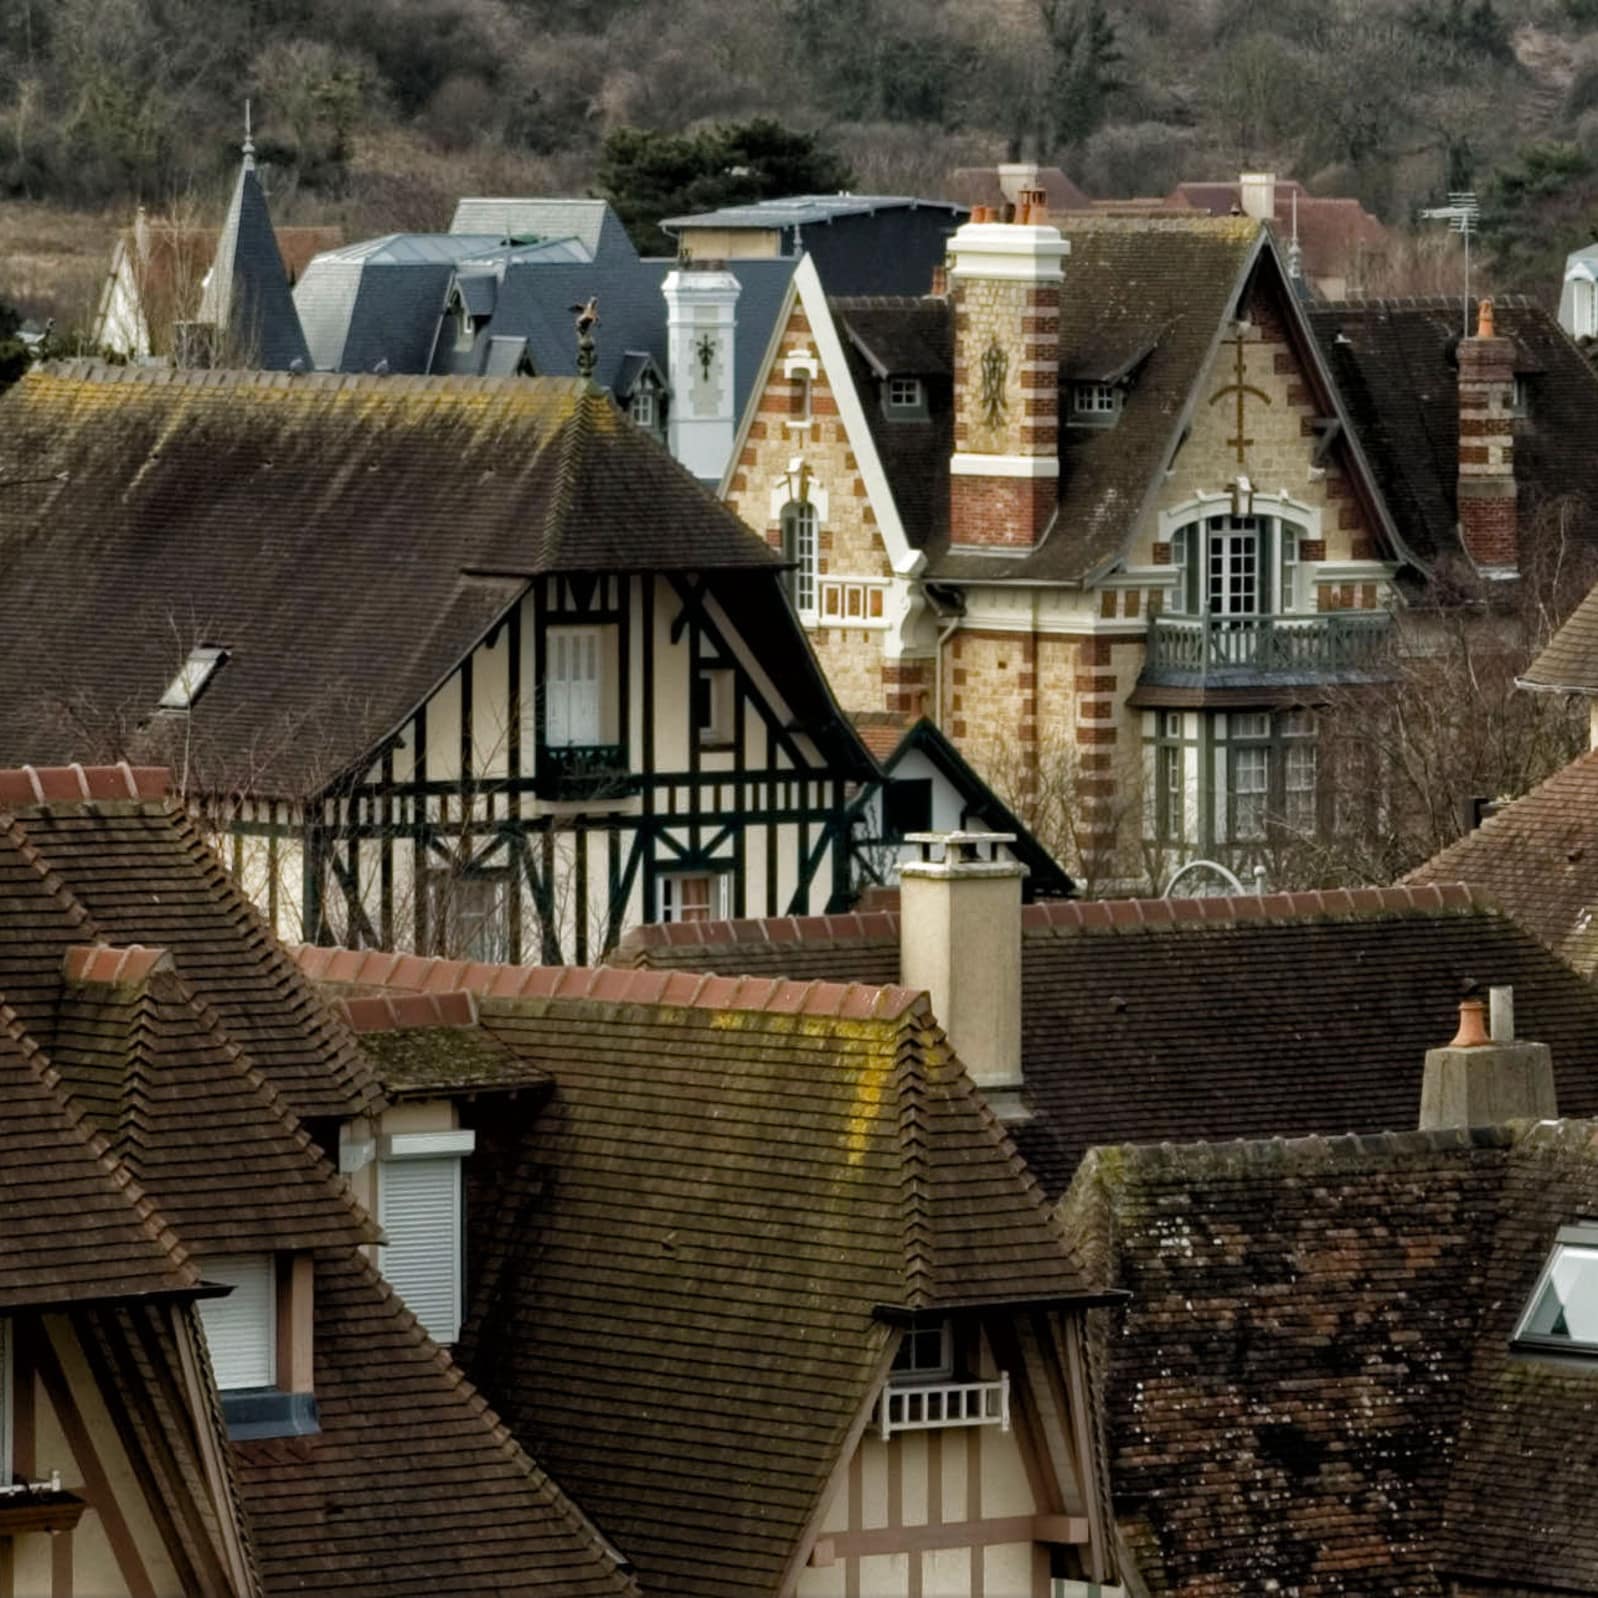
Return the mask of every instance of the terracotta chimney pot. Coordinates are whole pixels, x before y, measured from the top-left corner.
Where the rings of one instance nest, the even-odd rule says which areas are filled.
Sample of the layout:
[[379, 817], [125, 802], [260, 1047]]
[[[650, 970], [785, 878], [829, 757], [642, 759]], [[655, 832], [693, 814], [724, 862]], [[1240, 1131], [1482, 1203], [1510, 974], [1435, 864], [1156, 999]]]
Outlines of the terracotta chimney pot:
[[1459, 1026], [1454, 1037], [1446, 1047], [1453, 1048], [1474, 1048], [1486, 1046], [1492, 1041], [1486, 1028], [1484, 1019], [1486, 1007], [1481, 999], [1467, 999], [1461, 1003]]
[[1495, 337], [1495, 329], [1494, 306], [1491, 298], [1483, 298], [1479, 303], [1477, 337], [1486, 339]]

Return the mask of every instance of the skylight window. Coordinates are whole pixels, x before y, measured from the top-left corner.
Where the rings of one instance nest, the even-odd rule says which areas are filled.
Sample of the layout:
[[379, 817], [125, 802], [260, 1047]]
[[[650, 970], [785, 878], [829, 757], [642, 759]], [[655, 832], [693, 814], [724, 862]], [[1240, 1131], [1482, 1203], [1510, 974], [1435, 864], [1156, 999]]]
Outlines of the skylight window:
[[212, 646], [196, 646], [190, 653], [184, 664], [161, 697], [159, 705], [162, 709], [184, 711], [189, 710], [228, 657], [225, 649]]
[[1514, 1337], [1517, 1344], [1598, 1356], [1598, 1226], [1574, 1226], [1560, 1229], [1552, 1252], [1540, 1276]]

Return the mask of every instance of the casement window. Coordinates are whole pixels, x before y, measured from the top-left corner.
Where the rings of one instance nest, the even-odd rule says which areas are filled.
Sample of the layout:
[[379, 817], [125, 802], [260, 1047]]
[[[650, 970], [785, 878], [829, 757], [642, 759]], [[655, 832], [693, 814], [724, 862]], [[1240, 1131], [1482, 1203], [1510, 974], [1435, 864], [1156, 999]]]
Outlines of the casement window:
[[1514, 1336], [1516, 1345], [1590, 1356], [1598, 1355], [1598, 1227], [1589, 1224], [1559, 1228], [1553, 1248], [1519, 1320]]
[[185, 712], [192, 707], [228, 657], [225, 648], [203, 645], [192, 649], [184, 663], [159, 700], [159, 709]]
[[1178, 580], [1166, 603], [1167, 614], [1251, 617], [1276, 611], [1297, 612], [1312, 608], [1312, 596], [1303, 560], [1304, 529], [1275, 517], [1215, 515], [1185, 525], [1171, 534], [1171, 558]]
[[1228, 812], [1232, 839], [1236, 841], [1260, 841], [1266, 837], [1270, 780], [1270, 749], [1268, 744], [1234, 744], [1229, 748]]
[[268, 1254], [207, 1259], [202, 1264], [202, 1275], [207, 1281], [232, 1285], [233, 1291], [225, 1297], [199, 1300], [199, 1309], [217, 1385], [222, 1392], [274, 1387], [277, 1377], [277, 1317], [275, 1260]]
[[891, 1369], [891, 1380], [897, 1383], [947, 1381], [953, 1375], [953, 1323], [947, 1318], [918, 1319], [905, 1330]]
[[1155, 754], [1155, 835], [1158, 842], [1179, 844], [1185, 841], [1187, 805], [1187, 752], [1184, 740], [1184, 717], [1180, 711], [1157, 711], [1158, 721]]
[[654, 431], [657, 426], [657, 414], [656, 395], [653, 389], [640, 384], [633, 392], [629, 400], [629, 414], [634, 423], [646, 431]]
[[658, 878], [659, 918], [662, 922], [701, 922], [724, 919], [727, 915], [727, 876], [722, 873], [667, 873]]
[[819, 571], [819, 521], [815, 505], [809, 502], [790, 501], [782, 510], [780, 523], [783, 557], [794, 565], [789, 574], [790, 591], [795, 608], [803, 617], [816, 614]]
[[1317, 730], [1312, 711], [1297, 709], [1281, 712], [1234, 713], [1230, 716], [1226, 752], [1227, 788], [1227, 842], [1259, 842], [1276, 832], [1309, 838], [1318, 835], [1320, 807]]
[[546, 677], [544, 685], [545, 745], [554, 748], [600, 745], [602, 738], [602, 648], [599, 628], [550, 628], [546, 635]]
[[1304, 592], [1303, 575], [1300, 557], [1300, 546], [1303, 535], [1300, 530], [1287, 524], [1282, 524], [1279, 531], [1280, 545], [1280, 579], [1279, 610], [1286, 614], [1308, 608], [1309, 596]]
[[693, 683], [693, 719], [695, 734], [701, 749], [725, 748], [733, 743], [735, 712], [735, 686], [734, 673], [730, 668], [701, 666], [695, 673]]
[[1318, 750], [1314, 720], [1310, 711], [1299, 709], [1283, 713], [1278, 719], [1278, 733], [1282, 749], [1283, 793], [1282, 813], [1284, 823], [1290, 832], [1303, 836], [1314, 836], [1318, 830]]
[[1115, 384], [1090, 382], [1074, 384], [1071, 391], [1071, 421], [1083, 425], [1105, 425], [1118, 417], [1122, 403], [1122, 390]]
[[475, 1145], [475, 1134], [468, 1130], [392, 1135], [381, 1140], [377, 1175], [378, 1219], [387, 1240], [379, 1252], [379, 1270], [436, 1343], [447, 1346], [457, 1341], [464, 1312], [464, 1228], [463, 1161]]
[[504, 963], [510, 961], [510, 902], [517, 882], [510, 870], [460, 872], [444, 870], [430, 872], [427, 879], [429, 947], [433, 954], [481, 963]]
[[1224, 616], [1256, 615], [1261, 610], [1261, 531], [1252, 518], [1219, 517], [1209, 519], [1206, 600], [1209, 613]]

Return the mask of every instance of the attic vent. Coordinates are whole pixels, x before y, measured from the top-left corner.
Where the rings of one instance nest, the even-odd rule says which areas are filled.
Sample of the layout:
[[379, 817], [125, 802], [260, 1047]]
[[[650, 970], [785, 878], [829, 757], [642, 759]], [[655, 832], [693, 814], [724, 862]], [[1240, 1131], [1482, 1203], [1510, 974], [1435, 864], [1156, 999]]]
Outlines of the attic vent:
[[213, 646], [196, 646], [190, 653], [184, 664], [161, 697], [159, 707], [166, 710], [183, 711], [190, 709], [229, 655], [225, 649]]

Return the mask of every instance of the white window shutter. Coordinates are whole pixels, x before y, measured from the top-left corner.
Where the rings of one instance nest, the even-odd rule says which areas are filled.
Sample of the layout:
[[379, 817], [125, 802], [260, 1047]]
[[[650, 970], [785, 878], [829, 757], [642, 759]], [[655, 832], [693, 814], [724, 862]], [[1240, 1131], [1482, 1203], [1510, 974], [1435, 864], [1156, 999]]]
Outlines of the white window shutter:
[[593, 745], [600, 742], [600, 641], [597, 629], [552, 629], [547, 635], [545, 701], [545, 742], [548, 748]]
[[462, 1313], [462, 1240], [461, 1160], [456, 1156], [386, 1160], [379, 1167], [379, 1221], [389, 1242], [380, 1251], [380, 1270], [435, 1342], [448, 1345], [457, 1341]]
[[225, 1298], [199, 1300], [199, 1308], [218, 1388], [224, 1391], [275, 1386], [276, 1380], [276, 1305], [274, 1260], [268, 1255], [221, 1258], [202, 1262], [202, 1275], [206, 1281], [232, 1284], [234, 1291]]
[[573, 742], [570, 730], [570, 635], [552, 631], [548, 636], [547, 673], [545, 688], [545, 742], [550, 747], [565, 747]]

